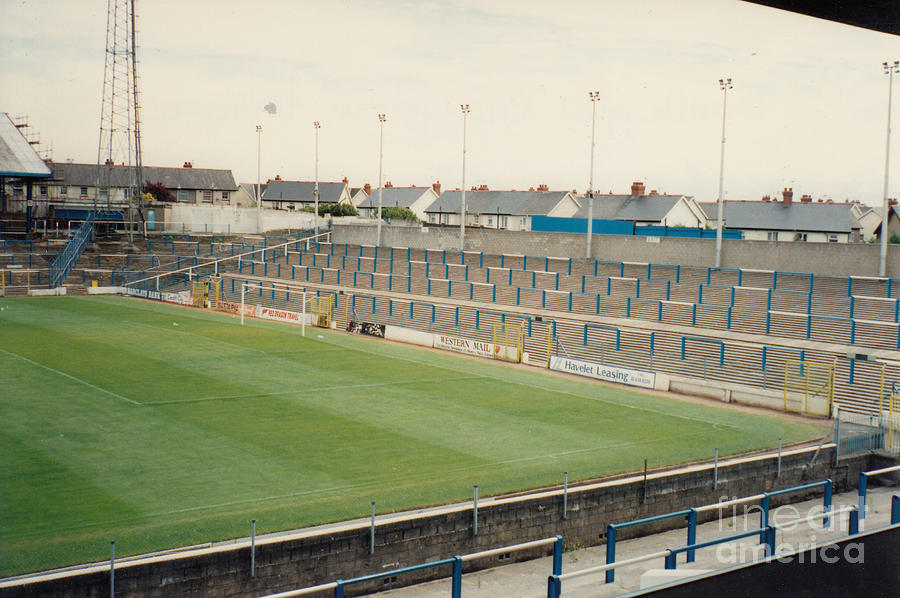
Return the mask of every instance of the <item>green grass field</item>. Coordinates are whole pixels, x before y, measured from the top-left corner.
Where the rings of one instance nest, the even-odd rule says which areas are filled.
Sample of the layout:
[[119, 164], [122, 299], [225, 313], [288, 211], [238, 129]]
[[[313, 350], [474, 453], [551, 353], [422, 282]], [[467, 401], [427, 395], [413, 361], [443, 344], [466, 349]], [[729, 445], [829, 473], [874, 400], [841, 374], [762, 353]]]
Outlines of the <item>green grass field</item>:
[[560, 376], [319, 329], [308, 329], [304, 339], [297, 327], [251, 320], [244, 328], [231, 316], [118, 297], [0, 299], [0, 373], [3, 389], [0, 400], [0, 577], [108, 557], [109, 540], [115, 540], [120, 555], [248, 535], [250, 518], [258, 520], [258, 534], [367, 515], [373, 499], [381, 512], [467, 499], [475, 482], [483, 496], [561, 482], [564, 469], [572, 481], [641, 468], [644, 457], [652, 467], [711, 457], [714, 447], [728, 454], [821, 436], [817, 426], [656, 396]]

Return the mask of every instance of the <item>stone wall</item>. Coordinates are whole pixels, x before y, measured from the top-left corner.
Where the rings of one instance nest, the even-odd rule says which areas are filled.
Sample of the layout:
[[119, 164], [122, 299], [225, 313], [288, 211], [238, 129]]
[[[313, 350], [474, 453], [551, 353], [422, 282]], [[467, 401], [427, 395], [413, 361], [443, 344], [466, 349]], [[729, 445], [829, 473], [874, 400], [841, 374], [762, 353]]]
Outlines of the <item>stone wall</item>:
[[[863, 243], [851, 244], [753, 241], [725, 239], [722, 245], [722, 267], [803, 272], [836, 276], [877, 276], [880, 245]], [[592, 243], [592, 258], [634, 262], [669, 263], [706, 267], [715, 264], [715, 240], [605, 235], [594, 235]], [[500, 230], [466, 229], [466, 250], [494, 254], [520, 254], [544, 256], [582, 258], [585, 252], [585, 236], [566, 233], [524, 232]], [[405, 227], [384, 226], [382, 230], [382, 244], [388, 246], [437, 249], [459, 249], [459, 229], [446, 227]], [[334, 228], [334, 242], [369, 245], [376, 244], [376, 226], [336, 224]], [[888, 276], [900, 278], [900, 247], [889, 247]]]
[[[854, 486], [860, 471], [870, 468], [868, 456], [846, 459], [834, 468], [834, 445], [828, 445], [816, 454], [815, 448], [784, 452], [780, 477], [776, 477], [777, 461], [774, 455], [720, 462], [717, 487], [713, 488], [713, 466], [709, 464], [675, 472], [652, 472], [645, 482], [642, 476], [631, 476], [568, 489], [564, 519], [562, 490], [486, 500], [479, 503], [477, 535], [473, 533], [472, 503], [452, 506], [433, 514], [391, 516], [376, 526], [374, 554], [369, 554], [370, 530], [366, 521], [257, 540], [255, 577], [250, 576], [250, 548], [247, 540], [233, 544], [120, 562], [116, 569], [116, 595], [145, 597], [184, 596], [249, 597], [280, 592], [562, 534], [568, 546], [596, 545], [604, 540], [606, 524], [665, 513], [778, 488], [793, 486], [832, 477], [837, 492]], [[0, 597], [64, 597], [109, 595], [109, 564], [92, 567], [0, 585]], [[403, 585], [433, 577], [449, 576], [449, 567], [348, 588], [347, 595]], [[549, 554], [547, 548], [517, 553], [502, 561], [494, 557], [466, 563], [467, 571]], [[685, 525], [682, 521], [672, 520], [638, 530], [631, 528], [620, 530], [620, 537]], [[791, 502], [805, 497], [797, 494], [789, 498]], [[822, 496], [819, 489], [806, 496]]]

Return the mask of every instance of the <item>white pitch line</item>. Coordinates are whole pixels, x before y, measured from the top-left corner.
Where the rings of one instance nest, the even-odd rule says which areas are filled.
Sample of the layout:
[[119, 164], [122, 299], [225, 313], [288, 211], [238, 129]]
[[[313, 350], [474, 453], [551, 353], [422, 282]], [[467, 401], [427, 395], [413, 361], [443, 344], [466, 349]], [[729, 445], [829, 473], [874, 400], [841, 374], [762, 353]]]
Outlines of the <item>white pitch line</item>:
[[16, 358], [64, 377], [68, 378], [88, 387], [135, 405], [141, 406], [143, 404], [134, 400], [90, 383], [82, 379], [75, 376], [17, 354], [1, 349], [0, 353]]

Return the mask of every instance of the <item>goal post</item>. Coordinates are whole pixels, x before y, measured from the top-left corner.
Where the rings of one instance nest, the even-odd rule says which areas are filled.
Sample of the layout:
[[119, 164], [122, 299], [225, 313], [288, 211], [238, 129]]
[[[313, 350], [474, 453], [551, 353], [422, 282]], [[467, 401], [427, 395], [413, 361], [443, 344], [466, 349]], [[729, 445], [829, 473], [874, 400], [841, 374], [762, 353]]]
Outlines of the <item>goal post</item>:
[[257, 281], [245, 281], [241, 283], [240, 304], [236, 304], [226, 301], [219, 301], [219, 310], [239, 313], [242, 326], [246, 315], [265, 319], [297, 324], [301, 325], [301, 334], [305, 337], [305, 328], [310, 318], [307, 306], [314, 297], [309, 297], [306, 288], [286, 284]]
[[828, 416], [831, 412], [834, 394], [835, 362], [829, 363], [800, 360], [789, 360], [785, 362], [784, 397], [784, 410], [792, 412]]
[[493, 326], [492, 342], [494, 358], [514, 362], [521, 362], [523, 354], [523, 343], [524, 337], [522, 324], [496, 323]]

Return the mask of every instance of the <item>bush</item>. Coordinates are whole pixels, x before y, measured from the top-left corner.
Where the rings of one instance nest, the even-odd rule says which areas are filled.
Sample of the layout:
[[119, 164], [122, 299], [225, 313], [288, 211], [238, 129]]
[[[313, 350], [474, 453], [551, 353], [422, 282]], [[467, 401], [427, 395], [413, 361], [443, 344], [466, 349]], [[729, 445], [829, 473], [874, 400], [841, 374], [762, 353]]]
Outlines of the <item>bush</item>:
[[144, 185], [142, 191], [146, 194], [152, 195], [155, 200], [162, 202], [175, 202], [175, 196], [165, 185], [158, 181], [155, 184], [148, 181]]
[[382, 207], [382, 218], [388, 220], [395, 219], [416, 222], [420, 220], [409, 208], [403, 207], [397, 207]]

